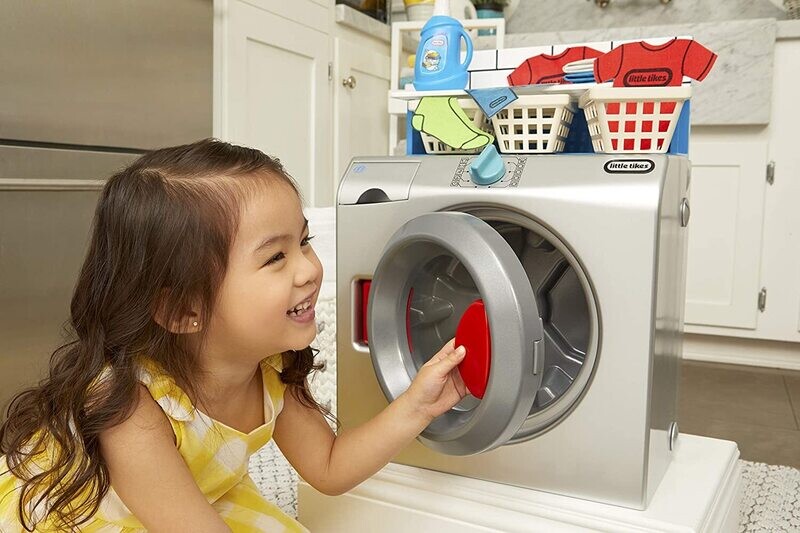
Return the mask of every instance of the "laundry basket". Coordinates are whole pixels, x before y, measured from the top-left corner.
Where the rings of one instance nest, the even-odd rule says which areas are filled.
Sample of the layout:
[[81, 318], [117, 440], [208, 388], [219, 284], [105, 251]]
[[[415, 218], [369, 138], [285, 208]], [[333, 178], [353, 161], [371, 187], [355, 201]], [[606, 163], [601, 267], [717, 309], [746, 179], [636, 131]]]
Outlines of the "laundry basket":
[[[460, 149], [454, 148], [446, 144], [435, 137], [422, 131], [419, 131], [426, 154], [456, 154], [479, 153], [483, 147], [472, 149]], [[487, 133], [492, 133], [491, 123], [472, 98], [458, 98], [458, 103], [466, 115], [473, 123], [475, 127]]]
[[565, 143], [576, 108], [570, 101], [570, 96], [565, 94], [546, 95], [521, 95], [508, 106], [501, 110], [492, 117], [492, 124], [500, 151], [504, 153], [550, 153], [563, 151]]
[[668, 149], [684, 103], [691, 95], [691, 85], [674, 87], [595, 87], [586, 91], [579, 100], [579, 106], [583, 108], [595, 152], [604, 153], [665, 153]]

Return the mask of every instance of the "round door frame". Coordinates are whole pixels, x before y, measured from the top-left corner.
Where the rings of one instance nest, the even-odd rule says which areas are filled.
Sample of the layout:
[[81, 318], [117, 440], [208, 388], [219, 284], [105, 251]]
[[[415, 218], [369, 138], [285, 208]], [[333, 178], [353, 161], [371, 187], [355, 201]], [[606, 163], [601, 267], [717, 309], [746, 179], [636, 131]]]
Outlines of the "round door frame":
[[[504, 444], [513, 437], [528, 415], [541, 382], [543, 363], [543, 328], [530, 282], [518, 258], [506, 241], [489, 224], [470, 214], [458, 212], [437, 212], [421, 215], [405, 223], [388, 241], [372, 279], [367, 315], [370, 353], [377, 378], [385, 396], [391, 402], [406, 391], [417, 371], [408, 344], [405, 319], [407, 298], [415, 272], [437, 257], [447, 254], [459, 260], [471, 276], [484, 300], [491, 333], [492, 362], [485, 396], [473, 410], [464, 411], [452, 409], [435, 419], [420, 435], [420, 440], [430, 448], [449, 455], [469, 455], [484, 452]], [[518, 320], [529, 316], [531, 320]]]

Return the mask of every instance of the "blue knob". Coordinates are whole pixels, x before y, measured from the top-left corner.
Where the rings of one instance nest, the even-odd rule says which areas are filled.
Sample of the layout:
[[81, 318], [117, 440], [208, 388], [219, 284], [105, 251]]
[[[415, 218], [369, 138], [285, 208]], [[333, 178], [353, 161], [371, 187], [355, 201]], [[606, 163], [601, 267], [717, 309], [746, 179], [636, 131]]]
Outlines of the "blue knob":
[[469, 172], [473, 183], [484, 186], [490, 185], [502, 179], [505, 173], [505, 166], [503, 161], [493, 144], [489, 144], [483, 150], [480, 155], [473, 160], [469, 167]]

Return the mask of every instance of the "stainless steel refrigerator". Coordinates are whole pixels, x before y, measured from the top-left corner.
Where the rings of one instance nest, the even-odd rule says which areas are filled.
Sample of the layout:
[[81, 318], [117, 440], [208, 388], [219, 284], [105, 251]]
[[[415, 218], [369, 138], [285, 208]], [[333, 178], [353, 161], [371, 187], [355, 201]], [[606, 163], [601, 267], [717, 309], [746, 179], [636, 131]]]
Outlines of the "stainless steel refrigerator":
[[91, 221], [100, 189], [109, 175], [148, 149], [194, 141], [212, 135], [212, 64], [213, 0], [4, 0], [0, 5], [0, 396], [1, 420], [12, 395], [42, 377], [51, 352], [61, 341], [69, 314], [69, 301], [88, 242]]

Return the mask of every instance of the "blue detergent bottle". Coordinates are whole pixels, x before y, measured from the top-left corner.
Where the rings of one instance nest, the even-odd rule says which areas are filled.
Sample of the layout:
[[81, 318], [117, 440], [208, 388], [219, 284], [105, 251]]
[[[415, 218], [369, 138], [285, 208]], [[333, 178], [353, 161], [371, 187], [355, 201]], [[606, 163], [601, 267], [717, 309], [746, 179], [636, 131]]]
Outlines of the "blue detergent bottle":
[[[413, 84], [416, 90], [461, 90], [466, 87], [468, 78], [467, 68], [471, 61], [473, 52], [473, 44], [468, 34], [459, 21], [449, 16], [449, 0], [436, 0], [434, 14], [426, 23], [421, 31], [421, 37], [420, 44], [417, 50]], [[466, 55], [464, 63], [460, 62], [461, 39], [463, 38], [466, 45]]]

